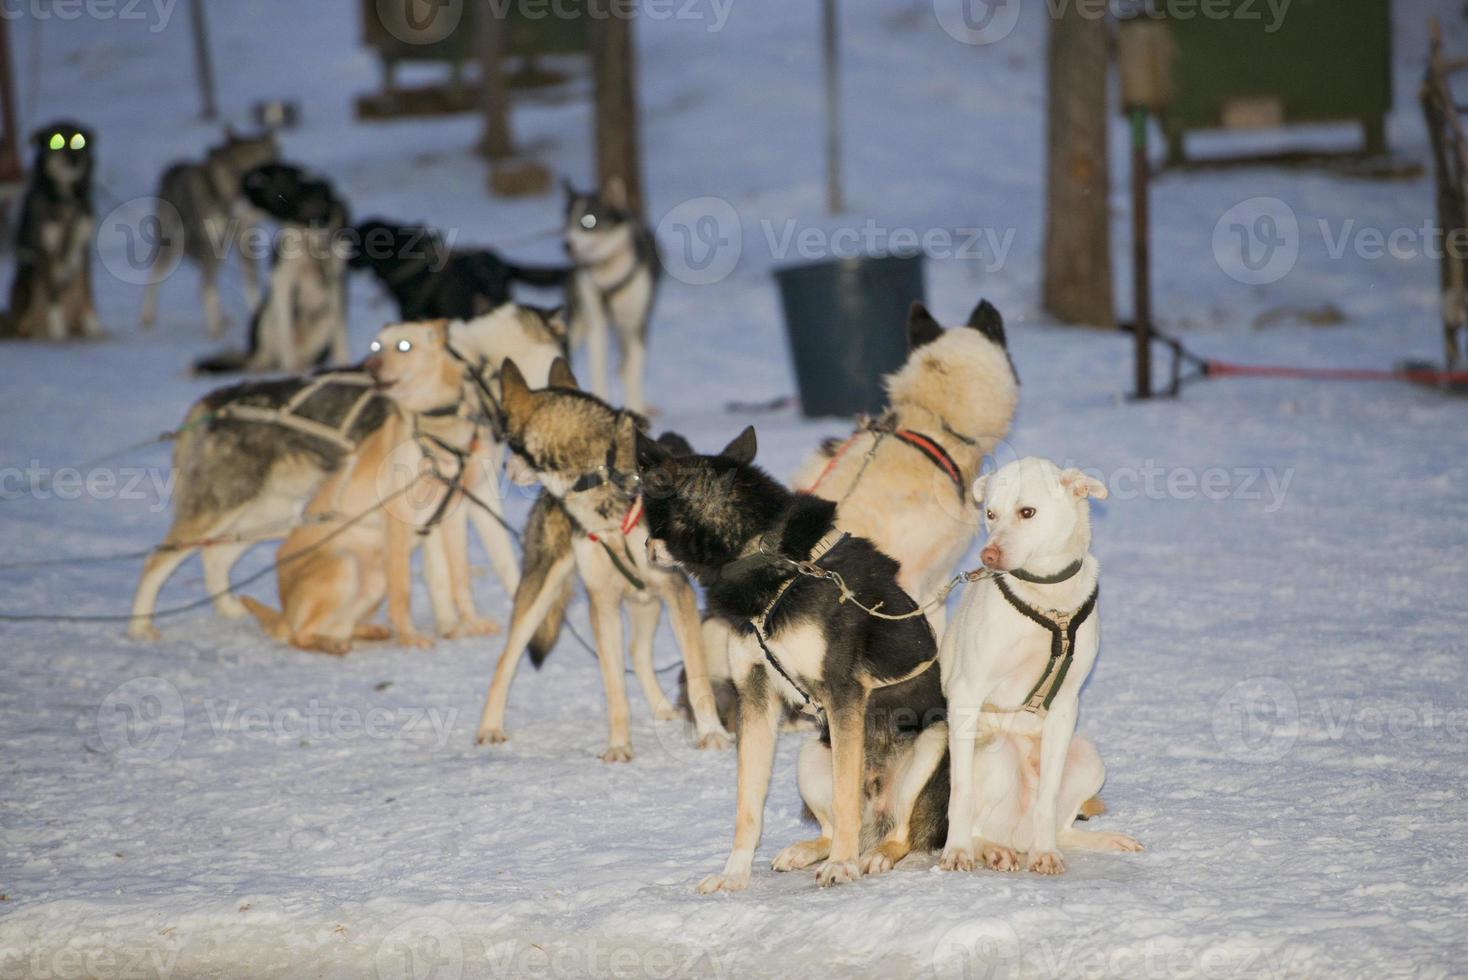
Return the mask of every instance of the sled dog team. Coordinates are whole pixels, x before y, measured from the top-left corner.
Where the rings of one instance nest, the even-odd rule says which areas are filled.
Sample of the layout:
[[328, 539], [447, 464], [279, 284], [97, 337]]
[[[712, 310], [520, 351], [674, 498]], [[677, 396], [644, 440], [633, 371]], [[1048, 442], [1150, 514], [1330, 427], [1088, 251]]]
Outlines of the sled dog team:
[[[359, 369], [240, 384], [208, 394], [190, 410], [175, 448], [176, 510], [168, 538], [146, 565], [134, 604], [133, 636], [157, 637], [150, 618], [163, 581], [196, 550], [219, 614], [252, 614], [272, 637], [300, 648], [342, 655], [356, 642], [389, 639], [426, 647], [410, 613], [410, 556], [418, 545], [438, 635], [485, 635], [499, 627], [475, 612], [466, 553], [469, 526], [478, 534], [514, 606], [477, 735], [480, 743], [504, 742], [510, 685], [525, 652], [539, 666], [557, 642], [576, 574], [585, 589], [607, 704], [607, 762], [632, 760], [623, 648], [625, 610], [633, 672], [655, 720], [681, 716], [653, 672], [653, 637], [665, 605], [682, 654], [688, 706], [700, 748], [727, 748], [734, 727], [738, 756], [734, 845], [722, 870], [701, 881], [700, 892], [739, 891], [751, 876], [778, 733], [794, 707], [819, 717], [819, 733], [799, 751], [798, 787], [820, 836], [785, 847], [773, 861], [777, 872], [813, 867], [822, 886], [887, 871], [912, 851], [941, 851], [941, 868], [1063, 872], [1065, 850], [1140, 850], [1128, 835], [1076, 829], [1076, 819], [1099, 815], [1104, 768], [1094, 745], [1076, 731], [1078, 699], [1099, 649], [1098, 563], [1090, 553], [1089, 499], [1107, 496], [1099, 480], [1029, 457], [980, 476], [982, 460], [1009, 431], [1019, 391], [999, 312], [982, 301], [964, 326], [945, 330], [916, 302], [908, 318], [908, 363], [888, 378], [889, 411], [813, 454], [789, 488], [756, 466], [757, 437], [748, 427], [720, 452], [702, 456], [673, 432], [653, 438], [647, 418], [580, 389], [565, 360], [569, 332], [561, 313], [507, 303], [475, 319], [408, 322], [384, 328]], [[280, 537], [279, 610], [229, 593], [229, 567], [255, 541]], [[517, 564], [496, 477], [502, 464], [516, 483], [541, 486], [523, 532], [523, 561]], [[981, 520], [989, 534], [952, 623], [945, 626], [943, 595]], [[703, 587], [703, 617], [690, 579]]]

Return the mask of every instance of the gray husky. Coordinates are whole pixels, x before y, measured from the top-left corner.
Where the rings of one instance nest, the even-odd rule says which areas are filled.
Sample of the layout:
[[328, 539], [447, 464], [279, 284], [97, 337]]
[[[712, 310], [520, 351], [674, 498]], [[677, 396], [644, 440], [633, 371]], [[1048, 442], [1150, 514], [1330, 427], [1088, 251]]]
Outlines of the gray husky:
[[[696, 597], [685, 574], [649, 564], [645, 551], [647, 531], [641, 519], [643, 500], [634, 460], [636, 438], [647, 422], [635, 412], [615, 409], [580, 389], [563, 360], [551, 371], [549, 387], [533, 391], [513, 362], [506, 361], [502, 375], [506, 441], [512, 454], [506, 469], [519, 484], [541, 483], [547, 493], [537, 504], [525, 542], [525, 577], [517, 593], [508, 636], [489, 690], [477, 737], [480, 744], [505, 742], [505, 715], [509, 690], [521, 656], [535, 637], [553, 640], [574, 570], [585, 585], [608, 707], [609, 744], [601, 757], [606, 762], [631, 761], [629, 710], [625, 688], [622, 608], [630, 617], [633, 670], [656, 720], [672, 720], [679, 715], [661, 688], [653, 668], [653, 641], [663, 604], [668, 607], [686, 671], [699, 748], [725, 748], [729, 737], [717, 718], [701, 651]], [[543, 626], [554, 610], [552, 626]]]
[[210, 336], [217, 337], [224, 331], [217, 282], [219, 272], [231, 248], [238, 249], [243, 270], [246, 299], [252, 312], [259, 304], [260, 295], [258, 266], [248, 243], [256, 223], [254, 210], [245, 201], [241, 188], [241, 177], [256, 167], [277, 160], [280, 151], [273, 133], [244, 137], [227, 128], [224, 141], [209, 150], [202, 161], [177, 162], [164, 172], [157, 191], [156, 217], [158, 238], [153, 270], [146, 287], [141, 321], [146, 329], [156, 324], [159, 289], [170, 269], [183, 256], [201, 267], [206, 325]]
[[76, 123], [63, 121], [47, 126], [32, 136], [36, 153], [24, 199], [15, 243], [17, 262], [8, 314], [0, 318], [0, 335], [61, 341], [73, 336], [95, 336], [100, 332], [92, 295], [90, 265], [95, 216], [93, 204], [94, 138], [90, 130]]
[[[388, 404], [375, 393], [366, 374], [356, 370], [238, 384], [210, 392], [190, 409], [174, 447], [174, 522], [160, 548], [147, 560], [135, 596], [130, 634], [139, 640], [159, 637], [151, 619], [160, 590], [173, 571], [196, 551], [201, 554], [207, 587], [221, 616], [242, 616], [244, 609], [230, 591], [229, 569], [254, 543], [283, 538], [297, 523], [309, 497], [387, 417]], [[564, 328], [557, 313], [507, 303], [487, 316], [449, 326], [451, 347], [495, 393], [501, 364], [511, 355], [535, 378], [544, 379], [563, 348]], [[468, 514], [504, 587], [513, 593], [521, 577], [512, 542], [502, 524], [476, 506]], [[476, 494], [498, 509], [498, 480], [484, 480]], [[497, 471], [504, 448], [487, 435], [486, 465]], [[479, 404], [473, 391], [467, 403]]]
[[649, 321], [662, 268], [652, 231], [629, 209], [622, 181], [614, 179], [599, 193], [577, 191], [570, 183], [564, 184], [567, 196], [565, 246], [575, 268], [568, 287], [573, 344], [585, 340], [590, 364], [590, 390], [600, 398], [608, 395], [607, 367], [609, 334], [615, 333], [621, 352], [621, 377], [625, 406], [633, 411], [646, 412], [644, 381]]

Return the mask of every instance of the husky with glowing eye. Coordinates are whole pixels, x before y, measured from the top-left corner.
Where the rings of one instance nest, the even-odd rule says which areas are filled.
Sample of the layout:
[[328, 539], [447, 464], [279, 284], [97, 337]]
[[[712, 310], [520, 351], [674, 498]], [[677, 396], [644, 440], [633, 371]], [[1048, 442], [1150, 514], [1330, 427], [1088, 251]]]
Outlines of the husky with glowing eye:
[[11, 289], [9, 312], [0, 317], [0, 335], [60, 341], [73, 337], [91, 337], [101, 333], [92, 296], [90, 263], [95, 214], [93, 205], [94, 137], [90, 130], [74, 122], [63, 121], [44, 127], [32, 136], [35, 156], [14, 242], [17, 266]]

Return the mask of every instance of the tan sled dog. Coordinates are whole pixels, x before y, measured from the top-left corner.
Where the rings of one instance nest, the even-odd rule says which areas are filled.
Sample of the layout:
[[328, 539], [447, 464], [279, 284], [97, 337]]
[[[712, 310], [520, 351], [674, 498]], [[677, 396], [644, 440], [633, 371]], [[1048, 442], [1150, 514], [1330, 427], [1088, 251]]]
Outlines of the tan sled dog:
[[[440, 626], [446, 633], [488, 634], [498, 626], [476, 615], [470, 591], [467, 552], [467, 509], [460, 497], [482, 479], [476, 421], [460, 416], [464, 365], [446, 355], [448, 322], [390, 326], [380, 333], [364, 366], [397, 408], [340, 469], [323, 483], [307, 507], [305, 522], [290, 534], [282, 546], [278, 581], [283, 610], [276, 612], [245, 596], [242, 601], [273, 637], [303, 649], [339, 654], [349, 651], [353, 639], [395, 639], [409, 646], [427, 647], [432, 641], [415, 630], [410, 616], [410, 556], [420, 537], [426, 536], [425, 571]], [[391, 629], [368, 622], [386, 596]], [[456, 615], [456, 626], [445, 627], [444, 618]]]

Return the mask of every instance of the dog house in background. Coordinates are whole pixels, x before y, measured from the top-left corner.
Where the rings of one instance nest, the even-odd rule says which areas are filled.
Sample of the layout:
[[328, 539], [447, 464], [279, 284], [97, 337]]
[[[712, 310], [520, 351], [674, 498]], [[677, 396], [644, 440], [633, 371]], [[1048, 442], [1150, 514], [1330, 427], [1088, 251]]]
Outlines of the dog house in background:
[[[487, 5], [481, 0], [360, 0], [364, 42], [379, 58], [383, 73], [383, 91], [360, 97], [357, 110], [364, 117], [465, 112], [478, 109], [480, 96], [476, 86], [466, 83], [465, 64], [478, 65], [477, 19]], [[542, 8], [512, 3], [503, 5], [505, 12], [504, 58], [520, 59], [526, 67], [540, 56], [588, 53], [587, 20], [580, 16], [582, 0], [563, 0], [553, 9], [578, 15], [558, 17], [549, 6]], [[398, 66], [405, 63], [425, 63], [446, 66], [449, 73], [445, 83], [406, 89], [398, 85]], [[508, 80], [513, 84], [533, 83], [534, 72], [525, 69]]]
[[[1368, 154], [1386, 153], [1385, 119], [1392, 106], [1390, 0], [1292, 0], [1275, 26], [1270, 5], [1260, 2], [1249, 6], [1250, 16], [1208, 17], [1204, 5], [1190, 6], [1191, 16], [1167, 17], [1173, 45], [1172, 99], [1159, 118], [1168, 144], [1168, 163], [1174, 165], [1186, 162], [1185, 136], [1200, 130], [1270, 129], [1299, 123], [1358, 122], [1363, 130], [1363, 151]], [[1234, 13], [1239, 4], [1224, 7]]]

